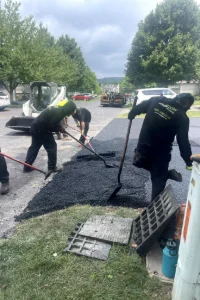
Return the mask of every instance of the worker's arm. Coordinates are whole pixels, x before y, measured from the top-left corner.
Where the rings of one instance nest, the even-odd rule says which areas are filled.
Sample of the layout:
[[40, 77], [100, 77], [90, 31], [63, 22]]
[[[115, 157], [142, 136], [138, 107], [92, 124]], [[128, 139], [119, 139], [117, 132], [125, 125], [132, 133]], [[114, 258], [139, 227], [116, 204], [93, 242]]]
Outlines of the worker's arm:
[[177, 142], [179, 146], [181, 156], [185, 162], [187, 167], [191, 167], [192, 165], [192, 160], [191, 162], [190, 157], [192, 154], [191, 147], [189, 141], [188, 135], [189, 127], [189, 118], [186, 118], [183, 123], [180, 124], [177, 135]]
[[73, 117], [75, 122], [78, 128], [79, 127], [80, 127], [79, 121], [75, 118]]
[[85, 126], [85, 122], [83, 121], [81, 121], [81, 134], [84, 135]]
[[153, 97], [148, 100], [144, 101], [141, 103], [137, 105], [132, 108], [128, 115], [128, 119], [130, 120], [134, 119], [137, 115], [139, 115], [143, 113], [147, 113], [147, 112], [149, 108], [152, 103], [152, 101], [155, 101], [155, 97]]

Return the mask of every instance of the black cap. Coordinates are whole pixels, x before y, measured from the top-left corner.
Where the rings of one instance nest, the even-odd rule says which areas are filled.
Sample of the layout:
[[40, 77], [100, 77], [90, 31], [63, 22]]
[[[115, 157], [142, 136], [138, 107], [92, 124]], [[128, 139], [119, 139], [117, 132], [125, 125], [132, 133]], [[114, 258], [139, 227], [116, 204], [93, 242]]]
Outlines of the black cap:
[[191, 109], [190, 108], [194, 102], [194, 97], [189, 93], [181, 93], [176, 96], [177, 101], [184, 109], [185, 110]]
[[77, 108], [75, 103], [71, 100], [67, 100], [69, 101], [63, 106], [63, 108], [65, 111], [67, 116], [68, 116], [72, 115], [76, 108]]
[[189, 93], [181, 93], [177, 95], [177, 99], [180, 104], [188, 102], [190, 103], [190, 107], [194, 102], [194, 97]]

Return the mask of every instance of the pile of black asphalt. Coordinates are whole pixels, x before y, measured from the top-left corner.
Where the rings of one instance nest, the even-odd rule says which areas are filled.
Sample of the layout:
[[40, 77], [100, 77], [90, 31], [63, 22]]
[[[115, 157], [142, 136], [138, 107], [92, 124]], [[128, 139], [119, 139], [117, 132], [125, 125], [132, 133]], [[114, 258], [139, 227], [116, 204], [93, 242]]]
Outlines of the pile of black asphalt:
[[[135, 168], [132, 164], [133, 156], [133, 152], [137, 144], [138, 137], [143, 119], [137, 119], [133, 121], [128, 147], [121, 177], [122, 187], [116, 197], [109, 201], [107, 200], [113, 192], [118, 186], [117, 176], [121, 157], [123, 150], [128, 123], [128, 119], [114, 119], [92, 140], [92, 144], [96, 152], [101, 153], [109, 153], [114, 152], [115, 156], [111, 155], [107, 157], [103, 157], [107, 163], [114, 165], [114, 168], [106, 168], [103, 162], [95, 157], [86, 149], [81, 150], [69, 163], [65, 164], [63, 172], [55, 174], [53, 180], [46, 185], [30, 202], [22, 214], [16, 217], [17, 221], [44, 214], [71, 206], [75, 204], [85, 204], [106, 206], [107, 205], [133, 207], [131, 208], [145, 207], [150, 204], [151, 192], [151, 184], [149, 174], [150, 173], [142, 169]], [[182, 183], [178, 183], [170, 181], [177, 200], [181, 203], [186, 201], [190, 174], [185, 168], [185, 164], [181, 158], [177, 145], [175, 142], [172, 157], [171, 167], [175, 168], [182, 173], [184, 179]], [[200, 152], [200, 145], [192, 141], [192, 146], [197, 147]], [[82, 157], [81, 159], [77, 159], [77, 156]]]

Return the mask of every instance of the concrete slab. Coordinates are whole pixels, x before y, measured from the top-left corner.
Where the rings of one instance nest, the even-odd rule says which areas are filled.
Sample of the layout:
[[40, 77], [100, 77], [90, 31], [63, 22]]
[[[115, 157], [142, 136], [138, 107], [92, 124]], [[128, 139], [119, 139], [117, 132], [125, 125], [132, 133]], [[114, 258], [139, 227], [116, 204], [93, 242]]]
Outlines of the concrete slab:
[[116, 216], [91, 216], [86, 222], [80, 232], [80, 234], [86, 236], [96, 238], [96, 239], [108, 241], [123, 244], [128, 244], [130, 236], [133, 220], [134, 219], [128, 218], [124, 218]]
[[152, 245], [152, 246], [146, 257], [146, 266], [149, 273], [152, 278], [153, 276], [157, 277], [163, 282], [173, 284], [174, 279], [168, 278], [162, 274], [162, 250], [158, 242], [157, 242]]

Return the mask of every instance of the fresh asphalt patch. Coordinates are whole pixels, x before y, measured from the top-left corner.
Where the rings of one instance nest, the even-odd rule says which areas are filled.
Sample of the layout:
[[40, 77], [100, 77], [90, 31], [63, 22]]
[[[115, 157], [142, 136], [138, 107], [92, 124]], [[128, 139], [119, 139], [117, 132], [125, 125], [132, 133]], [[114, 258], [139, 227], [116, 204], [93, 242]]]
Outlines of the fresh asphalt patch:
[[[118, 186], [118, 182], [117, 178], [121, 156], [123, 150], [128, 122], [126, 119], [116, 119], [111, 122], [93, 139], [92, 144], [95, 150], [99, 153], [115, 153], [115, 156], [103, 157], [107, 163], [114, 165], [114, 168], [106, 168], [104, 162], [92, 156], [88, 159], [78, 159], [74, 156], [72, 161], [65, 164], [63, 172], [55, 174], [53, 180], [46, 185], [30, 202], [22, 214], [16, 217], [17, 221], [48, 213], [53, 211], [58, 210], [77, 204], [103, 205], [107, 205], [133, 207], [131, 208], [145, 207], [150, 203], [151, 191], [150, 173], [142, 169], [135, 168], [132, 164], [133, 156], [133, 152], [137, 144], [137, 139], [142, 123], [140, 119], [136, 120], [131, 132], [125, 160], [121, 176], [122, 187], [116, 197], [111, 201], [107, 201], [110, 196]], [[172, 161], [170, 167], [175, 168], [182, 173], [184, 179], [182, 183], [178, 183], [170, 181], [175, 192], [175, 195], [179, 203], [185, 202], [187, 198], [187, 193], [190, 175], [191, 173], [185, 170], [185, 164], [180, 156], [179, 150], [175, 143], [172, 155]], [[84, 158], [91, 154], [88, 150], [84, 149], [79, 152], [77, 156]], [[195, 141], [191, 141], [196, 153], [200, 150], [199, 144]]]

